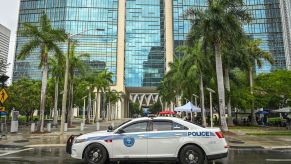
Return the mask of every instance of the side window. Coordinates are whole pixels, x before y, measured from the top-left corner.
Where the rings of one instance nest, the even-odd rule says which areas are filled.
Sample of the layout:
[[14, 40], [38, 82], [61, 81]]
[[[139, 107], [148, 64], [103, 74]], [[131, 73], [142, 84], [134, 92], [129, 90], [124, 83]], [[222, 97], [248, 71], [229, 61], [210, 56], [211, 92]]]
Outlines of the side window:
[[153, 121], [153, 131], [171, 131], [172, 129], [172, 121]]
[[143, 132], [147, 131], [147, 126], [148, 122], [137, 122], [139, 123], [135, 123], [128, 126], [124, 128], [123, 129], [124, 133], [130, 133], [139, 132]]
[[174, 122], [173, 123], [173, 130], [188, 130], [188, 128], [178, 123]]

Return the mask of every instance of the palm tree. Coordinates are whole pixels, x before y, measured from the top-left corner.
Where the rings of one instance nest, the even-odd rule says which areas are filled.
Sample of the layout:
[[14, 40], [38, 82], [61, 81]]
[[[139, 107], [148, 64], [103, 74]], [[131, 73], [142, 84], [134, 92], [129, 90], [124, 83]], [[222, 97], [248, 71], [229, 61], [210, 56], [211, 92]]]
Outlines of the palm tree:
[[[115, 106], [117, 102], [121, 99], [120, 92], [118, 92], [114, 90], [112, 91], [109, 89], [106, 93], [106, 99], [108, 104], [107, 115], [108, 121], [111, 121], [112, 119], [112, 105], [115, 104]], [[114, 114], [115, 116], [115, 113]]]
[[[177, 48], [177, 51], [182, 52], [186, 55], [182, 58], [181, 66], [186, 78], [183, 79], [198, 79], [199, 79], [200, 99], [201, 101], [200, 106], [201, 104], [202, 120], [202, 124], [205, 128], [206, 126], [205, 103], [204, 100], [205, 100], [204, 93], [204, 84], [203, 79], [204, 73], [203, 75], [204, 70], [208, 68], [210, 65], [209, 61], [206, 55], [203, 53], [202, 48], [202, 43], [203, 42], [199, 41], [193, 46], [195, 47], [186, 46], [182, 46]], [[193, 86], [189, 86], [189, 87], [193, 90]], [[193, 78], [190, 77], [195, 77]]]
[[[249, 39], [246, 44], [245, 52], [242, 57], [241, 61], [243, 61], [243, 67], [244, 65], [247, 69], [249, 77], [250, 91], [253, 96], [254, 76], [254, 70], [253, 68], [256, 64], [260, 69], [263, 65], [263, 60], [267, 61], [272, 64], [274, 63], [274, 61], [270, 53], [267, 52], [262, 50], [259, 46], [261, 45], [262, 41], [260, 40], [255, 40]], [[251, 121], [252, 125], [257, 125], [256, 118], [254, 110], [255, 106], [254, 105], [254, 101], [252, 102], [252, 106], [251, 113], [252, 113], [251, 117]]]
[[227, 108], [228, 118], [227, 120], [228, 126], [234, 126], [232, 116], [231, 93], [231, 88], [230, 81], [233, 80], [237, 80], [233, 78], [236, 76], [234, 76], [230, 77], [231, 73], [231, 69], [235, 68], [241, 65], [241, 60], [240, 62], [239, 58], [243, 53], [243, 46], [241, 45], [245, 44], [245, 37], [244, 37], [237, 41], [224, 47], [222, 52], [223, 56], [224, 70], [224, 79], [225, 87], [227, 94]]
[[70, 127], [72, 126], [73, 112], [73, 108], [74, 90], [74, 83], [75, 73], [77, 72], [82, 75], [82, 74], [84, 75], [85, 74], [86, 66], [82, 59], [82, 58], [87, 57], [89, 57], [89, 54], [83, 54], [77, 55], [75, 52], [77, 42], [72, 42], [71, 47], [70, 45], [69, 62], [69, 87], [68, 91], [69, 95], [68, 94], [69, 99], [68, 108], [68, 126]]
[[202, 37], [209, 43], [214, 46], [215, 55], [216, 71], [218, 92], [219, 102], [220, 119], [222, 131], [228, 131], [228, 128], [225, 116], [225, 100], [224, 79], [223, 74], [222, 53], [221, 51], [224, 44], [227, 44], [239, 39], [243, 34], [242, 24], [246, 22], [250, 21], [250, 17], [246, 10], [243, 7], [243, 0], [210, 0], [209, 3], [208, 8], [201, 10], [195, 8], [191, 8], [185, 11], [184, 16], [190, 19], [192, 24], [189, 36], [190, 36], [190, 39], [196, 40]]
[[37, 49], [40, 49], [40, 65], [39, 65], [42, 69], [42, 85], [41, 90], [40, 111], [40, 115], [41, 121], [40, 132], [44, 132], [44, 115], [46, 98], [46, 94], [48, 75], [48, 66], [49, 62], [48, 61], [48, 57], [50, 52], [55, 52], [56, 54], [60, 54], [62, 53], [58, 45], [58, 43], [64, 42], [66, 38], [65, 30], [61, 29], [55, 29], [53, 28], [49, 19], [46, 14], [43, 14], [40, 18], [39, 26], [34, 25], [27, 23], [23, 23], [23, 29], [20, 33], [21, 36], [30, 38], [29, 42], [28, 42], [22, 46], [21, 50], [17, 57], [19, 59], [24, 59], [28, 56], [31, 55], [31, 52]]
[[55, 84], [55, 88], [54, 86], [55, 91], [54, 96], [54, 108], [53, 125], [56, 126], [57, 126], [58, 117], [57, 108], [58, 110], [58, 105], [59, 87], [59, 82], [63, 75], [64, 71], [64, 56], [63, 54], [59, 54], [49, 59], [50, 69], [53, 79], [54, 77]]
[[108, 90], [107, 89], [110, 85], [111, 84], [113, 83], [112, 78], [113, 74], [112, 72], [108, 72], [108, 70], [106, 69], [101, 72], [99, 73], [98, 74], [93, 85], [94, 87], [97, 91], [95, 96], [96, 102], [95, 100], [96, 104], [96, 109], [95, 122], [97, 122], [99, 118], [98, 114], [98, 110], [99, 104], [98, 106], [99, 96], [100, 95], [99, 92], [102, 91]]
[[[111, 84], [113, 83], [112, 79], [113, 73], [110, 72], [106, 69], [102, 71], [97, 73], [91, 72], [86, 75], [86, 80], [88, 83], [89, 95], [88, 95], [90, 100], [91, 98], [91, 93], [95, 88], [97, 92], [95, 96], [96, 100], [96, 110], [95, 112], [96, 114], [94, 119], [96, 123], [98, 120], [98, 108], [99, 92], [102, 91], [103, 92], [107, 91], [110, 85]], [[89, 110], [91, 102], [92, 101], [88, 100], [89, 102], [88, 108], [87, 109]], [[88, 118], [89, 120], [89, 115]]]

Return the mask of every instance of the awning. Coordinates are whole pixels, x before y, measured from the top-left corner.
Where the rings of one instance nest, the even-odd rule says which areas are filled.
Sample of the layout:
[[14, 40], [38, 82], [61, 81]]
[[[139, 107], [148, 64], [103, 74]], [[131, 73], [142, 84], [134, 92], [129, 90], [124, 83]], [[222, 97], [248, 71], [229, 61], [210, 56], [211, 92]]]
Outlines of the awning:
[[194, 112], [201, 112], [201, 109], [198, 107], [194, 105], [190, 102], [189, 102], [183, 106], [177, 107], [174, 109], [174, 111], [179, 112], [189, 112], [187, 113]]
[[276, 110], [271, 111], [274, 113], [291, 113], [291, 107], [286, 107], [284, 108], [283, 108]]

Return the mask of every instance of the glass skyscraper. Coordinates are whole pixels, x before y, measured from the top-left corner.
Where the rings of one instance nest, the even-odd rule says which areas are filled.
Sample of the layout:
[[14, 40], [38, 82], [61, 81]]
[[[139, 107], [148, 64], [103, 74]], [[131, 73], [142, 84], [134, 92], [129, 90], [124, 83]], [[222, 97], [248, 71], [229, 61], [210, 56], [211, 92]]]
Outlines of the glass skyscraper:
[[[46, 12], [50, 18], [54, 27], [59, 28], [64, 28], [68, 33], [75, 34], [90, 29], [104, 29], [104, 31], [91, 31], [75, 36], [74, 39], [78, 40], [78, 45], [76, 50], [78, 54], [85, 53], [91, 54], [89, 58], [84, 58], [85, 63], [92, 69], [96, 71], [106, 69], [114, 73], [112, 88], [116, 90], [129, 94], [129, 99], [142, 105], [158, 101], [159, 99], [154, 88], [158, 86], [164, 75], [169, 69], [168, 63], [173, 62], [174, 58], [180, 58], [181, 54], [175, 52], [176, 47], [183, 44], [191, 26], [190, 22], [182, 17], [182, 13], [190, 7], [203, 8], [207, 7], [207, 0], [21, 0], [19, 19], [19, 26], [18, 30], [22, 30], [22, 23], [27, 22], [35, 24], [39, 21], [39, 17], [42, 12]], [[245, 0], [246, 7], [249, 9], [254, 19], [250, 24], [242, 26], [247, 34], [253, 38], [263, 40], [261, 48], [271, 53], [275, 60], [276, 64], [272, 67], [266, 62], [262, 69], [257, 69], [257, 72], [268, 72], [273, 69], [282, 68], [286, 68], [286, 57], [290, 56], [290, 52], [285, 46], [291, 43], [287, 41], [285, 34], [289, 34], [290, 40], [290, 28], [287, 30], [290, 25], [290, 7], [288, 9], [282, 2], [288, 3], [290, 5], [290, 1], [278, 0]], [[13, 74], [13, 80], [17, 80], [24, 76], [33, 79], [41, 79], [41, 72], [39, 68], [39, 52], [35, 51], [28, 59], [21, 61], [16, 59]], [[20, 49], [27, 39], [18, 34], [17, 40], [16, 55], [18, 54]], [[61, 47], [66, 51], [66, 43]]]
[[[78, 54], [82, 54], [86, 53], [90, 55], [89, 59], [84, 59], [87, 64], [96, 70], [101, 70], [106, 68], [114, 74], [113, 81], [116, 82], [116, 67], [117, 45], [117, 30], [118, 0], [96, 0], [92, 1], [86, 0], [39, 0], [35, 1], [29, 0], [22, 0], [20, 5], [19, 22], [18, 30], [21, 30], [23, 22], [28, 22], [36, 25], [42, 12], [46, 12], [52, 22], [52, 25], [56, 28], [61, 28], [65, 29], [67, 33], [74, 34], [80, 33], [85, 30], [92, 29], [104, 29], [104, 31], [96, 31], [92, 30], [82, 34], [74, 36], [73, 39], [77, 40], [76, 53]], [[35, 51], [25, 60], [16, 60], [13, 75], [13, 80], [17, 80], [24, 76], [32, 79], [41, 79], [41, 73], [39, 67], [39, 52]], [[17, 40], [16, 55], [18, 54], [22, 46], [28, 39], [18, 35]], [[66, 49], [65, 43], [62, 49]]]

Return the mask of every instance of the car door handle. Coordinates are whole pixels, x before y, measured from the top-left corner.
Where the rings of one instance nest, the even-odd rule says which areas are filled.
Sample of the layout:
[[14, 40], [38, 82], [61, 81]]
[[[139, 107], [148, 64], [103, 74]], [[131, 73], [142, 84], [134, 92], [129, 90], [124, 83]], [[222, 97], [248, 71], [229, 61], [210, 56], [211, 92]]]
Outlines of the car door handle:
[[146, 136], [144, 135], [138, 135], [138, 137], [142, 138]]
[[182, 136], [184, 134], [178, 133], [176, 133], [175, 136]]

